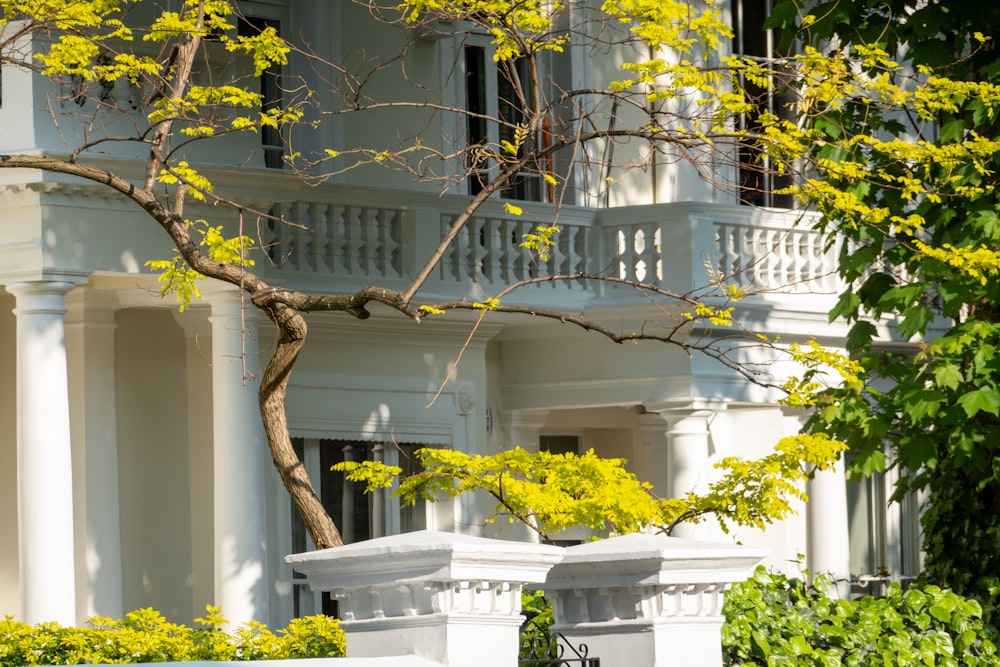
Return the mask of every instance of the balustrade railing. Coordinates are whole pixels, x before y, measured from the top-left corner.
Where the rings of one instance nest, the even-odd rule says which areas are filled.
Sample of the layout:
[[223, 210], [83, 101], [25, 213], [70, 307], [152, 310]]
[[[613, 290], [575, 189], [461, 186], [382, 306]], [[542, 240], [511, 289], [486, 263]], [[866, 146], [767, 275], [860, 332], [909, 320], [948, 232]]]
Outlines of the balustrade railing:
[[400, 278], [404, 276], [402, 256], [405, 212], [402, 208], [299, 201], [290, 203], [275, 203], [269, 210], [269, 215], [288, 221], [287, 225], [272, 219], [267, 221], [264, 248], [273, 264], [284, 271], [342, 276], [353, 276], [379, 278]]
[[[474, 217], [461, 231], [442, 261], [439, 274], [444, 281], [463, 282], [470, 280], [493, 286], [501, 286], [532, 279], [560, 275], [573, 275], [590, 270], [589, 261], [594, 255], [592, 228], [583, 224], [559, 223], [560, 230], [554, 238], [554, 245], [543, 258], [540, 252], [522, 247], [526, 236], [536, 229], [538, 223], [518, 217], [481, 215]], [[441, 216], [441, 234], [446, 233], [454, 223], [456, 215], [443, 212]], [[554, 287], [583, 287], [582, 281], [553, 281], [544, 284]]]
[[[710, 208], [702, 207], [696, 217], [670, 205], [640, 207], [641, 220], [628, 219], [623, 210], [573, 210], [560, 218], [554, 244], [545, 257], [522, 246], [526, 235], [534, 232], [542, 216], [513, 216], [492, 201], [469, 221], [446, 252], [434, 277], [443, 291], [478, 283], [488, 293], [517, 282], [559, 275], [598, 274], [686, 291], [704, 285], [702, 265], [707, 262], [721, 271], [728, 282], [786, 293], [832, 293], [841, 288], [835, 271], [837, 247], [827, 249], [821, 234], [787, 224], [775, 215], [759, 220], [751, 210], [726, 209], [722, 220], [712, 220]], [[270, 214], [288, 221], [287, 225], [271, 220], [261, 223], [264, 250], [277, 270], [288, 275], [361, 281], [405, 281], [444, 232], [452, 226], [464, 203], [435, 199], [411, 209], [398, 195], [385, 201], [295, 201], [270, 204]], [[595, 287], [580, 278], [560, 281], [540, 281], [536, 289], [572, 291], [582, 296]], [[676, 269], [682, 261], [692, 265], [688, 274]], [[420, 237], [433, 232], [432, 240]]]
[[739, 285], [799, 293], [808, 292], [834, 292], [840, 285], [836, 272], [836, 248], [826, 249], [823, 235], [810, 230], [752, 223], [715, 223], [715, 232], [719, 266], [727, 279]]
[[617, 278], [655, 284], [659, 284], [663, 277], [663, 251], [661, 239], [662, 226], [657, 221], [612, 227], [612, 249], [615, 254]]

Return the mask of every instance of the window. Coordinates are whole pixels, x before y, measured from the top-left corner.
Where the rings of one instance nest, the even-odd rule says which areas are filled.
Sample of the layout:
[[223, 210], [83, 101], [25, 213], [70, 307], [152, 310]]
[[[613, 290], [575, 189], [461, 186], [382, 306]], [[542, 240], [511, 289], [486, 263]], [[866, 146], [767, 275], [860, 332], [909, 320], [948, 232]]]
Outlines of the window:
[[[772, 7], [772, 0], [732, 0], [733, 40], [734, 55], [760, 60], [772, 59], [776, 54], [776, 41], [778, 37], [774, 30], [763, 27]], [[774, 193], [787, 185], [786, 179], [775, 176], [768, 158], [750, 142], [739, 146], [738, 196], [741, 203], [754, 206], [791, 207], [791, 198], [787, 195], [779, 195]], [[743, 81], [747, 93], [756, 101], [759, 111], [769, 111], [779, 116], [788, 117], [790, 97], [787, 91], [782, 91], [780, 84], [768, 90]], [[743, 116], [738, 119], [738, 129], [752, 131], [757, 129], [750, 117]]]
[[579, 454], [580, 438], [574, 435], [541, 435], [539, 441], [539, 450], [546, 451], [555, 454], [564, 454], [568, 453]]
[[[415, 469], [413, 450], [420, 447], [415, 445], [360, 441], [327, 440], [294, 438], [293, 446], [304, 465], [323, 504], [340, 531], [345, 543], [358, 542], [387, 534], [386, 525], [393, 507], [398, 507], [398, 503], [388, 503], [388, 492], [364, 494], [364, 484], [356, 484], [346, 481], [343, 474], [330, 469], [334, 464], [346, 461], [377, 460], [402, 467], [404, 475], [411, 474]], [[304, 576], [294, 572], [293, 578], [294, 588], [293, 610], [295, 617], [318, 613], [337, 616], [336, 602], [327, 595], [321, 595], [308, 590]], [[425, 506], [422, 502], [398, 512], [398, 533], [423, 529], [425, 525]], [[291, 514], [292, 548], [294, 554], [306, 551], [312, 547], [304, 523], [297, 509], [292, 505]], [[391, 520], [391, 532], [396, 532], [396, 522]]]
[[[890, 500], [899, 471], [892, 470], [882, 474], [878, 474], [848, 483], [847, 492], [850, 544], [850, 568], [853, 575], [859, 577], [858, 592], [864, 594], [880, 594], [880, 589], [872, 586], [883, 586], [889, 581], [909, 582], [922, 570], [919, 521], [920, 507], [919, 497], [911, 493], [898, 502]], [[866, 579], [875, 581], [865, 584]]]
[[[465, 73], [465, 106], [468, 113], [466, 127], [468, 145], [485, 144], [500, 144], [503, 140], [515, 144], [515, 127], [525, 121], [525, 107], [528, 101], [522, 98], [520, 91], [524, 90], [529, 79], [528, 62], [523, 58], [494, 64], [485, 46], [467, 45], [464, 49]], [[547, 197], [539, 169], [530, 169], [517, 176], [513, 183], [503, 188], [500, 194], [503, 198], [530, 201], [544, 201], [552, 199], [551, 195]], [[471, 195], [478, 194], [490, 179], [489, 169], [482, 169], [468, 176], [468, 190]], [[491, 130], [487, 117], [499, 120], [497, 130]], [[491, 131], [497, 135], [491, 137]]]
[[[266, 113], [270, 110], [280, 108], [283, 104], [281, 73], [280, 65], [272, 65], [260, 75], [260, 92], [263, 98], [262, 111]], [[284, 164], [283, 156], [285, 151], [284, 142], [278, 129], [266, 126], [261, 128], [261, 140], [265, 165], [267, 168], [282, 169]], [[246, 36], [258, 34], [267, 28], [272, 26], [280, 35], [281, 31], [280, 20], [274, 19], [245, 16], [240, 18], [238, 25], [238, 35]]]

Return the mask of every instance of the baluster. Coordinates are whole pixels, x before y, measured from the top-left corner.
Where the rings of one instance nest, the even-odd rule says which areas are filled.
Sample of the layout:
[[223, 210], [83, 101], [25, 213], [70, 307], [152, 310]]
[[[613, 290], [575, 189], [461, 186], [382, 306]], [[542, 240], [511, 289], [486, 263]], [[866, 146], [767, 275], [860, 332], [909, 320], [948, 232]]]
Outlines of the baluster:
[[484, 218], [477, 221], [476, 238], [477, 259], [476, 263], [477, 275], [486, 283], [493, 283], [498, 277], [495, 264], [497, 260], [496, 255], [494, 235], [497, 221], [489, 218]]
[[363, 274], [369, 276], [375, 274], [377, 270], [378, 236], [378, 210], [365, 207], [361, 209], [360, 223], [361, 227], [361, 237], [364, 245], [359, 253], [359, 258]]
[[620, 228], [616, 231], [614, 243], [616, 254], [619, 259], [618, 275], [619, 279], [628, 279], [628, 265], [625, 256], [627, 248], [625, 230]]
[[395, 209], [388, 224], [387, 243], [388, 268], [394, 273], [396, 277], [402, 277], [403, 275], [401, 240], [403, 232], [403, 222], [405, 218], [405, 212], [399, 209]]
[[663, 260], [662, 237], [662, 227], [656, 223], [653, 234], [653, 248], [654, 274], [650, 281], [657, 285], [661, 284], [663, 277]]
[[521, 246], [523, 238], [523, 222], [512, 220], [508, 220], [511, 232], [511, 264], [512, 280], [516, 282], [527, 278], [530, 271], [530, 255], [529, 251]]
[[[462, 239], [461, 232], [453, 241], [445, 255], [445, 260], [442, 264], [441, 274], [443, 278], [450, 278], [455, 281], [461, 281], [461, 258], [463, 251], [461, 247]], [[454, 224], [455, 216], [442, 214], [441, 219], [441, 232], [442, 236], [446, 235]]]
[[[572, 265], [571, 248], [571, 236], [575, 226], [564, 225], [561, 232], [557, 236], [556, 250], [558, 251], [558, 257], [555, 258], [556, 264], [556, 272], [563, 275], [570, 274]], [[554, 281], [551, 286], [554, 288], [558, 286]]]
[[280, 267], [283, 262], [283, 254], [285, 231], [285, 227], [277, 218], [281, 218], [283, 211], [282, 203], [275, 203], [270, 206], [268, 213], [269, 217], [266, 221], [264, 227], [268, 233], [264, 248], [273, 265]]
[[646, 230], [639, 226], [636, 226], [632, 235], [632, 243], [635, 260], [633, 265], [634, 269], [634, 279], [641, 282], [645, 279], [647, 272], [646, 249]]
[[[591, 237], [591, 228], [584, 226], [578, 226], [574, 233], [574, 243], [573, 243], [575, 262], [573, 267], [575, 272], [579, 273], [583, 273], [588, 270], [587, 263], [588, 258], [593, 255], [596, 256], [596, 252], [592, 253], [588, 252], [589, 245]], [[579, 282], [582, 288], [586, 283], [582, 278]]]
[[339, 252], [342, 242], [342, 237], [340, 229], [339, 208], [331, 204], [325, 204], [323, 208], [324, 225], [323, 230], [322, 263], [326, 270], [335, 275], [339, 273], [338, 268]]
[[513, 272], [513, 264], [516, 260], [516, 231], [509, 220], [501, 218], [498, 222], [497, 235], [497, 257], [500, 279], [505, 283], [509, 284], [514, 281]]
[[355, 207], [349, 206], [344, 206], [342, 214], [343, 234], [344, 238], [343, 251], [343, 263], [346, 274], [354, 274], [358, 266], [358, 258], [361, 242], [359, 225], [357, 217], [359, 213]]
[[387, 229], [389, 222], [389, 210], [380, 208], [374, 213], [372, 221], [374, 226], [373, 231], [372, 246], [372, 258], [373, 262], [372, 271], [381, 276], [387, 275], [388, 262], [387, 247]]
[[286, 250], [288, 261], [288, 265], [295, 270], [300, 270], [301, 266], [301, 248], [302, 244], [301, 233], [301, 229], [303, 213], [302, 206], [297, 202], [291, 205], [289, 212], [289, 216], [290, 220], [293, 224], [287, 227], [289, 234], [289, 239]]
[[745, 246], [745, 267], [754, 267], [749, 272], [752, 285], [759, 287], [766, 286], [768, 273], [775, 260], [766, 238], [766, 230], [757, 229], [752, 227], [746, 227], [744, 232]]
[[811, 281], [816, 277], [812, 273], [812, 268], [810, 260], [809, 243], [810, 243], [809, 234], [801, 231], [797, 231], [797, 258], [799, 279], [801, 283], [799, 291], [812, 287]]

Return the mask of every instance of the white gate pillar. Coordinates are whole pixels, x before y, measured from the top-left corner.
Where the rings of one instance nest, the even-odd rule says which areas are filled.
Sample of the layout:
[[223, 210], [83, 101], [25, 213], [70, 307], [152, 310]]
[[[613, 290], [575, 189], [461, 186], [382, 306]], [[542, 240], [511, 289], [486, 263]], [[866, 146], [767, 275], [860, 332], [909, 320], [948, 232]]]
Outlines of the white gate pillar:
[[416, 655], [449, 667], [517, 667], [522, 587], [527, 583], [541, 586], [549, 569], [563, 557], [563, 548], [431, 531], [418, 531], [323, 550], [288, 556], [285, 561], [308, 578], [312, 591], [329, 591], [339, 602], [349, 657], [362, 658]]
[[721, 629], [724, 621], [722, 610], [724, 592], [731, 583], [745, 580], [768, 552], [759, 548], [701, 542], [658, 535], [630, 534], [566, 548], [563, 560], [551, 568], [545, 582], [539, 585], [553, 604], [554, 623], [552, 630], [563, 634], [571, 646], [586, 645], [588, 656], [600, 659], [602, 665], [627, 665], [631, 667], [722, 667]]
[[211, 307], [212, 347], [213, 453], [215, 583], [216, 601], [234, 628], [248, 621], [269, 622], [268, 610], [264, 457], [265, 449], [257, 397], [259, 356], [254, 308], [243, 311], [239, 290], [233, 288], [204, 290]]
[[65, 327], [65, 295], [74, 288], [71, 282], [33, 281], [7, 285], [6, 289], [16, 297], [17, 360], [16, 365], [17, 402], [19, 551], [22, 598], [22, 620], [30, 624], [52, 621], [69, 626], [76, 625], [72, 463]]

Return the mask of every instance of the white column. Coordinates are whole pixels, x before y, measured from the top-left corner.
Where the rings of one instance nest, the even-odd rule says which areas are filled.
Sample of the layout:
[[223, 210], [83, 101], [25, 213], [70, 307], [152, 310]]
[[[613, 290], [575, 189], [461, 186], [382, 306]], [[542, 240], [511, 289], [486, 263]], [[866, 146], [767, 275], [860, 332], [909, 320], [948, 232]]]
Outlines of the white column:
[[826, 573], [833, 575], [839, 596], [846, 597], [850, 594], [850, 558], [847, 501], [844, 462], [842, 457], [833, 469], [817, 472], [807, 485], [808, 502], [807, 507], [807, 567], [813, 574]]
[[[500, 449], [511, 449], [518, 447], [530, 452], [538, 452], [540, 443], [540, 432], [549, 414], [547, 410], [507, 410], [500, 413], [498, 418], [505, 437], [506, 442], [501, 444]], [[540, 543], [540, 536], [537, 531], [526, 528], [521, 533], [517, 533], [517, 539], [535, 543]], [[500, 532], [506, 535], [505, 531]]]
[[119, 514], [119, 493], [115, 375], [115, 316], [118, 306], [115, 296], [87, 289], [75, 292], [66, 297], [69, 308], [66, 327], [71, 395], [72, 438], [77, 459], [75, 500], [78, 556], [77, 589], [79, 617], [103, 616], [119, 618], [123, 615], [122, 559]]
[[[656, 409], [646, 405], [648, 411], [655, 412], [665, 423], [665, 439], [660, 440], [665, 448], [666, 478], [662, 486], [666, 498], [680, 498], [691, 492], [701, 491], [706, 488], [711, 470], [710, 461], [710, 443], [709, 420], [714, 411], [691, 405], [683, 408]], [[696, 526], [685, 523], [675, 527], [672, 534], [678, 537], [692, 537]], [[652, 442], [651, 425], [645, 424], [644, 429], [644, 439], [652, 457], [656, 448]]]
[[67, 282], [36, 281], [8, 285], [6, 289], [16, 297], [17, 339], [17, 407], [19, 550], [22, 597], [22, 620], [30, 624], [51, 620], [69, 626], [76, 625], [73, 517], [72, 466], [64, 315], [66, 311], [64, 297], [74, 286]]
[[501, 449], [519, 447], [530, 452], [537, 452], [539, 448], [540, 429], [544, 426], [549, 413], [547, 410], [504, 410], [498, 417], [501, 427], [506, 435], [506, 443]]
[[215, 581], [216, 600], [234, 629], [249, 620], [268, 622], [265, 543], [266, 539], [264, 469], [264, 441], [257, 398], [259, 356], [253, 307], [244, 313], [237, 289], [212, 290], [206, 295], [211, 305], [212, 348]]

